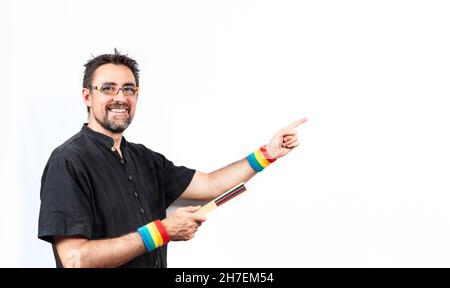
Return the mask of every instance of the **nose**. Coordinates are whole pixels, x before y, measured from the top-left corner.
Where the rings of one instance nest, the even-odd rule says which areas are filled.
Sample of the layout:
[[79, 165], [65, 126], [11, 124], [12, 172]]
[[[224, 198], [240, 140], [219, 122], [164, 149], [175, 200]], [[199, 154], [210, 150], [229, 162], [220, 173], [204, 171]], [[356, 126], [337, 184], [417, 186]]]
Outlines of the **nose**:
[[124, 91], [123, 88], [119, 88], [116, 95], [114, 97], [114, 101], [122, 102], [120, 101], [119, 100], [125, 101], [128, 98], [124, 95]]

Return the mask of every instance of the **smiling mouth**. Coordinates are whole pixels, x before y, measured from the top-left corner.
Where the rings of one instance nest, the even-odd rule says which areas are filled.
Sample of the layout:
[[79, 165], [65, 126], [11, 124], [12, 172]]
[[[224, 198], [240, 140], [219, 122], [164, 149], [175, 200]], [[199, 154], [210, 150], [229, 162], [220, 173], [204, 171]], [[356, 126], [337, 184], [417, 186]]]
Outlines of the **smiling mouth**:
[[109, 112], [118, 113], [124, 113], [128, 112], [128, 109], [124, 108], [109, 108], [107, 109]]
[[111, 105], [107, 106], [107, 111], [110, 112], [120, 114], [125, 113], [129, 113], [130, 107], [128, 105], [124, 104], [119, 104], [118, 103]]

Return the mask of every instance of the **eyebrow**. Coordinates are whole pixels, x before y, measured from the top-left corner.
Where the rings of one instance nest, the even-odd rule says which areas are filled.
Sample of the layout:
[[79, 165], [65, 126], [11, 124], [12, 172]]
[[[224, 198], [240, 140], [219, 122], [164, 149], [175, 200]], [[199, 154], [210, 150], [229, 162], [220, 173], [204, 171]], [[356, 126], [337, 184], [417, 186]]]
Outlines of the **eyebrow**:
[[[127, 82], [122, 85], [123, 86], [136, 86], [136, 84], [132, 82]], [[114, 82], [104, 82], [106, 83], [102, 83], [102, 85], [113, 85], [117, 86], [118, 84]]]

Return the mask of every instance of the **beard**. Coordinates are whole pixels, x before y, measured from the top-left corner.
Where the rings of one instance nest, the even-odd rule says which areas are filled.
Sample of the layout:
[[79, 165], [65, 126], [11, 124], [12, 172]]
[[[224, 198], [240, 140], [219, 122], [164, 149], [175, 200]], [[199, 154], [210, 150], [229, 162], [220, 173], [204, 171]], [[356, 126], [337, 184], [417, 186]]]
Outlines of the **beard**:
[[122, 133], [130, 125], [132, 120], [129, 116], [125, 119], [118, 119], [120, 120], [114, 119], [109, 119], [108, 116], [108, 111], [107, 113], [100, 124], [107, 130], [113, 133]]
[[[124, 104], [113, 104], [108, 106], [102, 120], [98, 119], [94, 114], [94, 116], [99, 124], [105, 129], [113, 133], [122, 133], [130, 125], [132, 121], [132, 117], [130, 114], [130, 110], [128, 105]], [[122, 115], [110, 115], [114, 112], [110, 112], [110, 109], [125, 109], [128, 111]]]

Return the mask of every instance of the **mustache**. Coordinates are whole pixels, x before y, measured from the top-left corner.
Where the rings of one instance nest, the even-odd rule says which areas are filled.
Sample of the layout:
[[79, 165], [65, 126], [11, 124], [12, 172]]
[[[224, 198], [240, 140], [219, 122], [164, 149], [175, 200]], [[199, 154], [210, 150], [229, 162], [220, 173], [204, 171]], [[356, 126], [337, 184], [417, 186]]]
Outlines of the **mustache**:
[[106, 106], [106, 109], [125, 109], [130, 110], [130, 106], [126, 103], [125, 103], [116, 102]]

